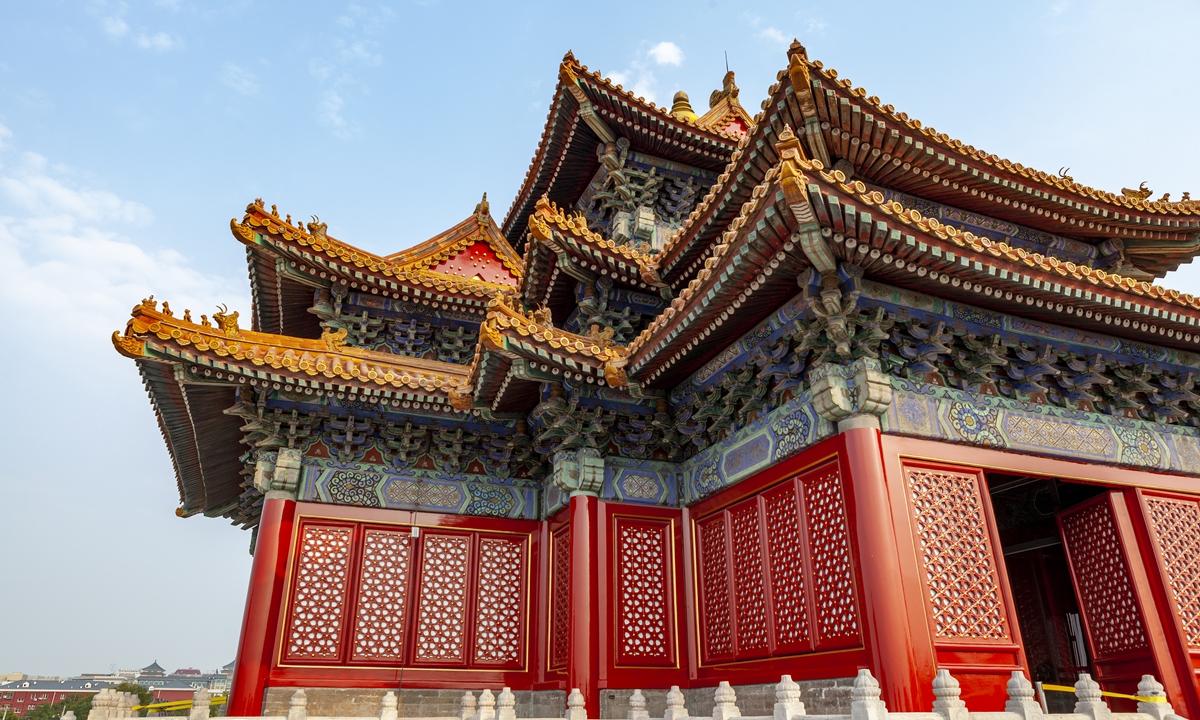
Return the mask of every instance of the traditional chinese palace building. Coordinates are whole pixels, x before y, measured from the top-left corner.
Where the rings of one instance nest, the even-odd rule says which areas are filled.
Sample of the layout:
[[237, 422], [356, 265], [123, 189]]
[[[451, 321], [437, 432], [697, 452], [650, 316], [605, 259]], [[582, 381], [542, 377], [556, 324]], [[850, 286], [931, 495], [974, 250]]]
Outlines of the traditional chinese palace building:
[[485, 200], [456, 225], [413, 249], [378, 257], [256, 200], [230, 228], [246, 249], [254, 302], [248, 314], [221, 309], [208, 318], [145, 299], [113, 344], [139, 367], [177, 473], [183, 515], [221, 516], [252, 530], [254, 559], [229, 713], [252, 716], [293, 688], [401, 691], [512, 687], [525, 701], [563, 707], [563, 691], [580, 688], [593, 718], [614, 690], [775, 683], [782, 672], [820, 687], [871, 669], [891, 710], [929, 710], [936, 669], [950, 669], [974, 710], [1000, 709], [1011, 671], [1067, 685], [1086, 670], [1109, 691], [1132, 693], [1143, 672], [1157, 676], [1180, 713], [1200, 717], [1200, 299], [1153, 283], [1200, 251], [1200, 207], [1135, 190], [1107, 193], [997, 157], [925, 126], [824, 67], [796, 43], [758, 115], [743, 110], [731, 72], [702, 115], [680, 93], [669, 111], [637, 98], [566, 56], [534, 160], [502, 223]]

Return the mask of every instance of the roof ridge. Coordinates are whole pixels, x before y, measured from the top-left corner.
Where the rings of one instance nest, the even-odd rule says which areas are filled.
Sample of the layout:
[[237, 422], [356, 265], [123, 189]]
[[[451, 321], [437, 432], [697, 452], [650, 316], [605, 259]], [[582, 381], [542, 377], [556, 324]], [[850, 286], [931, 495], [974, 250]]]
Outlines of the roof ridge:
[[1119, 193], [1096, 189], [1078, 182], [1068, 176], [1051, 174], [976, 148], [929, 126], [888, 104], [884, 104], [878, 96], [867, 96], [867, 91], [861, 87], [857, 87], [847, 78], [839, 78], [839, 73], [834, 68], [826, 68], [820, 60], [809, 60], [806, 55], [800, 54], [802, 61], [809, 67], [844, 91], [858, 98], [874, 109], [895, 121], [936, 141], [949, 146], [974, 160], [1063, 191], [1071, 191], [1101, 202], [1106, 202], [1152, 213], [1200, 214], [1200, 201], [1193, 200], [1173, 201], [1161, 199], [1154, 201], [1123, 192]]
[[[358, 248], [327, 234], [326, 229], [327, 225], [316, 218], [306, 228], [292, 224], [290, 215], [281, 220], [273, 205], [270, 213], [266, 212], [260, 199], [247, 207], [247, 212], [241, 223], [232, 218], [230, 223], [233, 234], [248, 245], [254, 243], [255, 228], [260, 228], [301, 245], [337, 258], [341, 261], [401, 280], [409, 279], [434, 278], [463, 288], [476, 290], [478, 294], [489, 295], [512, 286], [435, 272], [408, 264]], [[505, 262], [506, 266], [519, 283], [524, 271], [523, 261], [517, 260], [516, 272]], [[513, 251], [509, 261], [517, 255]], [[467, 217], [460, 225], [472, 219]]]

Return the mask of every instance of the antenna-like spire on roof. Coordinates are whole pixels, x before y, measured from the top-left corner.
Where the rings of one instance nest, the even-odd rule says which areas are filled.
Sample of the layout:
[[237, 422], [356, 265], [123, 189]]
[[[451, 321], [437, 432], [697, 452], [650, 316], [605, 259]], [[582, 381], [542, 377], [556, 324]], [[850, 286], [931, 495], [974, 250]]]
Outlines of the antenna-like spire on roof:
[[727, 50], [724, 52], [726, 71], [728, 74], [729, 70], [728, 55]]

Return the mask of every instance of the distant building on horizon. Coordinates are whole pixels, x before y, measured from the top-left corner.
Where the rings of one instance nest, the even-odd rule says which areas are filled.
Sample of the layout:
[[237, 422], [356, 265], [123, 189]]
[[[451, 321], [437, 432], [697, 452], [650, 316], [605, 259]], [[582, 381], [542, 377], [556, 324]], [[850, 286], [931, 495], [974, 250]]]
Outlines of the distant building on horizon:
[[8, 715], [23, 716], [30, 710], [41, 705], [61, 703], [69, 698], [84, 695], [93, 695], [102, 689], [119, 684], [87, 678], [73, 679], [24, 679], [0, 683], [0, 716]]

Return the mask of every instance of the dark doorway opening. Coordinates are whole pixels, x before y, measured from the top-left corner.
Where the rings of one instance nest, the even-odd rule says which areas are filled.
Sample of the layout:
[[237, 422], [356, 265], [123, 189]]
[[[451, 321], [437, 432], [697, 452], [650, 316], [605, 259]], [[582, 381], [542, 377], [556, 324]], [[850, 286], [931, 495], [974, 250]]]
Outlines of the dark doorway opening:
[[[1057, 513], [1087, 500], [1105, 491], [1102, 487], [1061, 481], [1056, 479], [987, 473], [987, 481], [1026, 657], [1033, 683], [1073, 685], [1081, 671], [1095, 675], [1091, 662], [1093, 655], [1089, 646], [1056, 518]], [[1056, 713], [1073, 712], [1074, 694], [1045, 692], [1048, 711]]]

